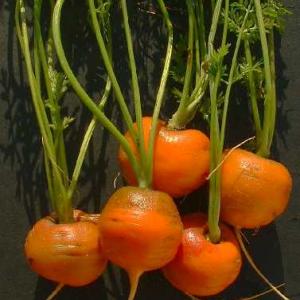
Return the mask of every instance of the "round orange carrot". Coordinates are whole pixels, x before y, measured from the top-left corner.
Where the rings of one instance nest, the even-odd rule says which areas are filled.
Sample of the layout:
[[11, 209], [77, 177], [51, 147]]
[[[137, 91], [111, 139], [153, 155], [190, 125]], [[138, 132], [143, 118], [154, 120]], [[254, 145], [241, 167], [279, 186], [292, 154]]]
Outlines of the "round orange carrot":
[[[209, 171], [209, 140], [207, 136], [200, 131], [192, 129], [182, 130], [169, 130], [161, 120], [157, 127], [157, 134], [154, 145], [153, 174], [153, 188], [167, 193], [173, 197], [178, 197], [186, 195], [197, 189], [206, 182], [206, 177]], [[137, 181], [131, 166], [125, 153], [121, 147], [120, 148], [118, 157], [123, 176], [130, 185], [137, 185]], [[151, 128], [152, 118], [148, 117], [144, 117], [143, 121], [144, 139], [147, 150], [148, 147], [149, 135]], [[125, 136], [130, 143], [136, 157], [138, 157], [137, 150], [133, 141], [128, 131]]]
[[130, 299], [133, 299], [138, 281], [139, 277], [143, 272], [160, 268], [170, 261], [175, 255], [178, 247], [180, 243], [183, 229], [180, 217], [173, 201], [166, 193], [135, 187], [123, 187], [115, 192], [111, 197], [104, 208], [101, 216], [100, 229], [103, 239], [103, 247], [105, 255], [115, 264], [125, 269], [129, 274], [131, 285]]
[[185, 293], [198, 296], [211, 296], [219, 293], [229, 286], [237, 277], [240, 271], [242, 261], [239, 246], [234, 234], [226, 225], [220, 223], [221, 234], [222, 234], [220, 242], [216, 244], [209, 241], [208, 236], [208, 229], [207, 218], [204, 214], [196, 213], [183, 217], [184, 231], [181, 244], [175, 258], [163, 268], [163, 273], [173, 286]]
[[279, 163], [273, 160], [264, 158], [250, 152], [240, 149], [235, 149], [225, 160], [222, 166], [221, 193], [221, 219], [230, 224], [238, 228], [258, 228], [271, 222], [284, 211], [287, 206], [292, 186], [292, 179], [290, 174], [286, 167]]
[[37, 222], [28, 234], [25, 245], [25, 251], [26, 257], [32, 269], [40, 275], [46, 278], [60, 283], [65, 285], [74, 286], [82, 286], [90, 283], [98, 278], [104, 270], [106, 265], [106, 260], [103, 255], [102, 247], [101, 243], [99, 230], [97, 224], [89, 221], [81, 221], [81, 215], [85, 216], [81, 211], [75, 210], [74, 215], [75, 223], [65, 224], [57, 224], [52, 217], [45, 217]]

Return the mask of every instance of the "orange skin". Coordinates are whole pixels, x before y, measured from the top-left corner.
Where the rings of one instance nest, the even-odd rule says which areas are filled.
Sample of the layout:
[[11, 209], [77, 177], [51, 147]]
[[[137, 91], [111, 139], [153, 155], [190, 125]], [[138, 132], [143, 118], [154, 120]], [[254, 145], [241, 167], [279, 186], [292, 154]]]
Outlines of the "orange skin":
[[127, 271], [133, 281], [135, 277], [139, 277], [143, 272], [160, 268], [170, 261], [175, 255], [181, 239], [183, 228], [179, 214], [175, 205], [171, 197], [165, 193], [136, 187], [124, 187], [117, 190], [111, 197], [104, 208], [101, 216], [100, 229], [103, 239], [103, 247], [105, 255], [114, 263]]
[[278, 162], [260, 157], [250, 152], [240, 149], [236, 149], [228, 156], [222, 166], [221, 193], [222, 197], [221, 202], [221, 219], [230, 224], [238, 228], [258, 228], [268, 224], [273, 221], [276, 217], [283, 213], [287, 206], [292, 186], [292, 179], [288, 169]]
[[[167, 193], [173, 197], [179, 197], [187, 195], [198, 188], [206, 182], [206, 178], [209, 172], [209, 140], [207, 136], [200, 131], [192, 129], [182, 130], [169, 130], [162, 121], [159, 121], [157, 128], [158, 133], [155, 142], [154, 149], [153, 184], [152, 182], [153, 189], [162, 191]], [[125, 153], [120, 146], [118, 158], [122, 173], [126, 181], [131, 185], [137, 185], [137, 180]], [[147, 150], [149, 141], [149, 136], [151, 128], [152, 118], [148, 117], [143, 117], [143, 122], [144, 138]], [[136, 157], [138, 157], [137, 149], [128, 131], [125, 136], [132, 148]]]
[[239, 274], [241, 268], [242, 262], [241, 254], [239, 246], [234, 234], [226, 225], [220, 224], [222, 239], [219, 244], [214, 244], [208, 240], [207, 235], [208, 227], [207, 222], [207, 218], [204, 214], [198, 213], [183, 216], [184, 231], [181, 244], [175, 258], [167, 265], [162, 269], [165, 277], [169, 280], [172, 285], [183, 292], [188, 294], [202, 297], [215, 295], [221, 292], [234, 282]]
[[74, 213], [74, 218], [76, 222], [68, 224], [59, 224], [55, 223], [54, 219], [50, 217], [46, 217], [38, 221], [31, 230], [26, 238], [25, 249], [25, 255], [32, 269], [37, 273], [43, 277], [56, 282], [75, 287], [85, 285], [90, 283], [97, 279], [102, 273], [106, 266], [106, 260], [103, 255], [99, 230], [97, 224], [89, 221], [81, 221], [81, 216], [86, 216], [80, 211], [76, 210]]

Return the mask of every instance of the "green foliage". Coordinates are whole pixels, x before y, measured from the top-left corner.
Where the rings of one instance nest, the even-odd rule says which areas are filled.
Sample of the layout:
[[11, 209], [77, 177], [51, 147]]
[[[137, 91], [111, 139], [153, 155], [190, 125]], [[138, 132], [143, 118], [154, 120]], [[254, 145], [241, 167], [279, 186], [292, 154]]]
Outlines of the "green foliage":
[[[230, 5], [228, 19], [228, 27], [229, 31], [237, 35], [239, 34], [242, 26], [245, 14], [249, 9], [249, 14], [244, 27], [243, 34], [243, 38], [245, 39], [252, 40], [256, 40], [260, 37], [259, 36], [256, 19], [256, 14], [253, 5], [250, 5], [249, 1], [245, 0], [247, 1], [239, 2], [232, 2]], [[224, 17], [224, 12], [223, 14], [223, 19]]]
[[[244, 16], [246, 11], [249, 10], [249, 14], [243, 34], [243, 38], [247, 39], [251, 42], [255, 42], [259, 40], [259, 35], [256, 16], [255, 10], [253, 4], [248, 0], [243, 1], [235, 1], [230, 3], [229, 16], [228, 23], [229, 27], [229, 31], [233, 33], [238, 34], [242, 25]], [[280, 32], [284, 31], [285, 21], [285, 16], [290, 14], [289, 10], [285, 8], [281, 1], [277, 0], [267, 0], [262, 3], [262, 8], [264, 20], [265, 28], [268, 33], [271, 29], [276, 29]], [[223, 19], [224, 17], [224, 11], [223, 13]]]
[[224, 59], [229, 52], [230, 44], [226, 44], [228, 45], [222, 46], [217, 50], [213, 50], [210, 58], [206, 63], [208, 65], [208, 69], [207, 69], [209, 76], [215, 78], [219, 71], [220, 73], [221, 71], [221, 78], [225, 76], [226, 76], [226, 65], [222, 62], [224, 62]]
[[267, 30], [269, 30], [273, 28], [275, 28], [281, 32], [284, 30], [285, 24], [285, 18], [286, 16], [291, 14], [291, 12], [285, 7], [281, 1], [277, 0], [269, 0], [262, 4], [264, 19], [265, 25]]
[[68, 83], [66, 76], [62, 73], [55, 70], [56, 69], [49, 68], [49, 76], [52, 90], [54, 98], [54, 101], [57, 102], [62, 98], [67, 89]]
[[96, 11], [99, 17], [100, 24], [103, 31], [103, 34], [107, 42], [107, 40], [108, 40], [110, 24], [111, 17], [110, 14], [111, 8], [113, 4], [113, 1], [111, 0], [97, 0], [97, 4]]
[[262, 69], [263, 63], [262, 59], [258, 61], [257, 61], [251, 66], [247, 63], [245, 59], [243, 58], [238, 65], [236, 71], [235, 69], [235, 74], [233, 80], [235, 82], [239, 81], [246, 82], [247, 82], [249, 77], [249, 73], [253, 73], [255, 77], [256, 77], [261, 79], [263, 75], [263, 71]]

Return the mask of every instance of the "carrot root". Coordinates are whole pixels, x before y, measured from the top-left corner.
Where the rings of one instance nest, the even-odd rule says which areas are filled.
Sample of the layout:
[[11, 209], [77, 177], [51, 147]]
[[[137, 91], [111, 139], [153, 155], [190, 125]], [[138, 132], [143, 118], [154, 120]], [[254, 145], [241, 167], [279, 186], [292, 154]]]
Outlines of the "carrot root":
[[[280, 292], [279, 289], [270, 282], [259, 269], [256, 265], [251, 256], [246, 248], [242, 238], [241, 232], [239, 229], [235, 228], [235, 233], [239, 242], [241, 248], [247, 260], [251, 266], [257, 274], [271, 289], [273, 291], [281, 298], [285, 300], [290, 300], [290, 299]], [[254, 298], [245, 298], [248, 299], [256, 299]]]
[[[269, 293], [273, 292], [273, 289], [268, 289], [268, 290], [255, 295], [250, 297], [242, 298], [239, 300], [252, 300], [256, 299], [261, 296], [263, 296]], [[275, 287], [278, 288], [282, 287], [286, 284], [284, 283], [281, 284]]]
[[184, 294], [187, 296], [192, 300], [201, 300], [201, 298], [198, 298], [190, 294], [186, 293]]
[[54, 299], [54, 298], [61, 290], [64, 286], [64, 285], [65, 284], [61, 283], [59, 284], [58, 284], [54, 290], [52, 292], [47, 298], [46, 300], [50, 300]]
[[141, 274], [140, 272], [129, 272], [130, 287], [130, 292], [128, 298], [128, 300], [134, 300], [136, 294], [139, 281]]

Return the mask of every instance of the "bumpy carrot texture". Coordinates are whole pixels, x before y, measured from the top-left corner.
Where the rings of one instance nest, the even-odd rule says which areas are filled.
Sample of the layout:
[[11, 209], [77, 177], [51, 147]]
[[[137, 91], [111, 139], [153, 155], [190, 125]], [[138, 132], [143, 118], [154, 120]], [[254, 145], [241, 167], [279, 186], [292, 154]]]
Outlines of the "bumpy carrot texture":
[[128, 271], [138, 272], [142, 272], [159, 268], [171, 260], [175, 255], [181, 239], [182, 231], [182, 224], [176, 207], [171, 198], [166, 194], [161, 192], [135, 187], [123, 187], [115, 192], [111, 197], [103, 210], [100, 224], [100, 228], [103, 238], [103, 246], [106, 256], [114, 263], [122, 267]]
[[[197, 189], [206, 182], [206, 177], [209, 171], [209, 140], [207, 136], [200, 131], [191, 129], [177, 131], [168, 129], [162, 121], [160, 121], [157, 128], [157, 135], [155, 140], [154, 151], [153, 184], [153, 188], [167, 193], [173, 197], [180, 197], [188, 194]], [[125, 153], [122, 148], [120, 148], [118, 157], [123, 176], [130, 185], [136, 185], [137, 183], [135, 176]], [[144, 136], [146, 147], [148, 149], [149, 135], [151, 129], [152, 119], [149, 117], [143, 117], [143, 124]], [[137, 151], [129, 132], [124, 135], [130, 143], [137, 158], [138, 156]]]
[[26, 240], [25, 247], [25, 255], [32, 269], [40, 275], [50, 280], [65, 284], [71, 286], [82, 286], [90, 283], [98, 278], [104, 270], [106, 265], [106, 260], [103, 255], [99, 229], [94, 222], [80, 221], [80, 215], [84, 213], [79, 211], [75, 211], [74, 215], [76, 222], [69, 224], [56, 224], [53, 218], [49, 217], [44, 218], [38, 221], [29, 233]]
[[228, 287], [237, 277], [240, 271], [242, 262], [239, 246], [234, 234], [227, 226], [221, 224], [222, 240], [217, 244], [211, 243], [207, 237], [207, 217], [199, 213], [183, 216], [184, 231], [182, 241], [178, 251], [174, 259], [162, 269], [165, 276], [170, 282], [174, 286], [185, 293], [198, 296], [211, 296], [219, 293]]
[[226, 159], [222, 167], [221, 194], [222, 194], [221, 205], [221, 218], [226, 222], [238, 228], [258, 228], [271, 222], [278, 216], [283, 213], [287, 206], [289, 199], [292, 186], [292, 178], [287, 168], [278, 162], [260, 157], [250, 152], [240, 149], [236, 149]]

